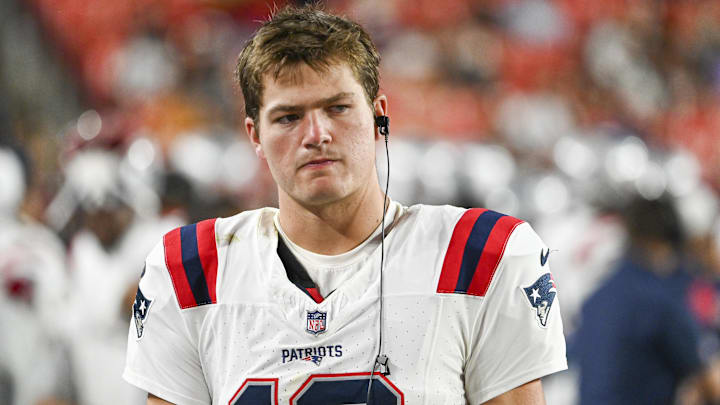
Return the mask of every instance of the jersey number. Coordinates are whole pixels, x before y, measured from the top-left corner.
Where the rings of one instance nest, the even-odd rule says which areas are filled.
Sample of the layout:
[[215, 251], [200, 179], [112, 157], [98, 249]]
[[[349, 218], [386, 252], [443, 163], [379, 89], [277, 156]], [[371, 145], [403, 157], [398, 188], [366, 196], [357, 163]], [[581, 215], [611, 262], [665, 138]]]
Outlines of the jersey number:
[[[289, 405], [310, 405], [365, 404], [367, 397], [367, 390], [370, 373], [329, 374], [323, 374], [311, 375], [290, 398]], [[278, 379], [246, 379], [227, 405], [278, 405]], [[374, 404], [391, 405], [404, 405], [404, 394], [382, 374], [376, 374], [372, 389], [371, 396]]]

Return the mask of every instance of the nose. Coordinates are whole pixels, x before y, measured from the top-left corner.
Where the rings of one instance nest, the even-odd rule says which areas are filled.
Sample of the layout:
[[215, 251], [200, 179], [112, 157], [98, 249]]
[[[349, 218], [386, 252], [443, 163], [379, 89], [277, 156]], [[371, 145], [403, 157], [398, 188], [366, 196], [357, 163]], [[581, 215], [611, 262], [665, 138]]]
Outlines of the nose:
[[318, 147], [323, 144], [329, 143], [332, 139], [330, 131], [330, 125], [329, 118], [322, 111], [312, 110], [307, 115], [308, 120], [303, 143], [305, 147]]

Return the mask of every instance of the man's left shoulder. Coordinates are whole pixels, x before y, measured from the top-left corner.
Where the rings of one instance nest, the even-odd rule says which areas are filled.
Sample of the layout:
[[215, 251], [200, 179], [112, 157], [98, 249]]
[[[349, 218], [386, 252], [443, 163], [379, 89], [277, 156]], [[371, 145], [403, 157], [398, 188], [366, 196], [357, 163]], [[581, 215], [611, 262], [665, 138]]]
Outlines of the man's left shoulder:
[[451, 206], [435, 206], [417, 205], [409, 208], [408, 212], [414, 219], [415, 224], [407, 228], [415, 230], [407, 236], [413, 241], [414, 257], [425, 258], [426, 252], [436, 252], [433, 259], [425, 262], [435, 262], [435, 293], [450, 293], [481, 297], [485, 295], [504, 257], [524, 254], [533, 250], [540, 252], [539, 247], [542, 243], [530, 226], [523, 220], [487, 208], [462, 208]]
[[415, 220], [423, 223], [424, 230], [440, 232], [464, 232], [470, 234], [485, 234], [489, 237], [497, 238], [509, 236], [519, 225], [527, 223], [523, 219], [487, 208], [466, 208], [449, 205], [436, 206], [419, 204], [408, 207], [407, 212], [414, 214]]

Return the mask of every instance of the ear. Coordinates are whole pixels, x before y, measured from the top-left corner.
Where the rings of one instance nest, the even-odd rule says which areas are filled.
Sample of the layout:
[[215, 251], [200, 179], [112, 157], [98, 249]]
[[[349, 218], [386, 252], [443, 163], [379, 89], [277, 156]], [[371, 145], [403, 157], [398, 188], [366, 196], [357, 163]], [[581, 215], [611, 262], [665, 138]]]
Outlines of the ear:
[[245, 129], [250, 141], [254, 148], [257, 156], [261, 159], [265, 159], [264, 153], [261, 144], [258, 130], [253, 119], [249, 117], [245, 117]]
[[[384, 115], [388, 115], [388, 103], [386, 95], [382, 94], [378, 95], [373, 102], [373, 112], [375, 117]], [[375, 132], [376, 140], [381, 138], [379, 131], [376, 126]]]

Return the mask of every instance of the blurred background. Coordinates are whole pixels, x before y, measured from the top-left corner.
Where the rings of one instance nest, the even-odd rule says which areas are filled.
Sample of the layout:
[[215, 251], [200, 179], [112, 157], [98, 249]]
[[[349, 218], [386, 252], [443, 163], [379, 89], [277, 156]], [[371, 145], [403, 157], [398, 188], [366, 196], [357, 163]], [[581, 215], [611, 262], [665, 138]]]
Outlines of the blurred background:
[[[665, 282], [684, 287], [667, 304], [687, 312], [688, 334], [679, 337], [702, 363], [672, 373], [676, 402], [711, 403], [713, 381], [693, 384], [712, 365], [720, 347], [720, 226], [717, 194], [720, 189], [720, 2], [712, 0], [443, 0], [327, 0], [327, 8], [363, 23], [382, 52], [381, 91], [388, 95], [392, 129], [390, 197], [402, 202], [482, 206], [527, 219], [553, 251], [550, 261], [560, 294], [572, 369], [544, 381], [549, 404], [592, 403], [580, 398], [585, 354], [595, 343], [582, 337], [586, 324], [612, 330], [615, 320], [582, 319], [590, 298], [615, 275], [629, 251], [649, 251], [642, 235], [670, 243], [674, 259], [663, 259], [684, 276], [680, 284], [655, 271], [662, 295]], [[257, 159], [244, 134], [242, 96], [233, 83], [234, 60], [247, 39], [274, 8], [293, 2], [240, 0], [2, 0], [0, 8], [0, 314], [0, 404], [144, 404], [144, 396], [121, 380], [130, 309], [146, 254], [165, 232], [184, 224], [276, 203], [276, 190], [266, 167]], [[656, 217], [634, 223], [629, 213], [657, 212], [642, 207], [656, 202], [677, 218], [657, 226]], [[385, 176], [384, 150], [378, 149], [378, 171]], [[677, 329], [664, 318], [658, 320], [660, 328]], [[652, 270], [654, 260], [640, 260]], [[681, 237], [668, 237], [668, 227]]]

